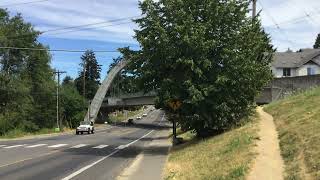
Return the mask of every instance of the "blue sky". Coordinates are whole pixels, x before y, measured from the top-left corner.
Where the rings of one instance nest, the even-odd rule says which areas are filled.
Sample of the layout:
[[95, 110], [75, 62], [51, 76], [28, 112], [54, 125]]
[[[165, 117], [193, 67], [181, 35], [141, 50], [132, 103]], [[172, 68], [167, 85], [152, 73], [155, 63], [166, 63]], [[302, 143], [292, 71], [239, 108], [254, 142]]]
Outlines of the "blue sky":
[[[12, 4], [34, 1], [36, 0], [0, 0], [0, 7], [5, 7], [13, 14], [20, 12], [27, 21], [35, 25], [35, 29], [43, 31], [71, 26], [76, 26], [86, 24], [103, 22], [115, 19], [124, 18], [129, 18], [122, 21], [106, 23], [93, 26], [88, 29], [80, 31], [66, 32], [71, 30], [66, 30], [46, 33], [41, 36], [39, 40], [44, 44], [53, 49], [82, 49], [105, 50], [114, 50], [120, 47], [129, 46], [134, 49], [138, 49], [140, 47], [133, 37], [134, 33], [133, 30], [137, 28], [135, 24], [131, 22], [129, 17], [133, 17], [141, 15], [138, 6], [138, 0], [51, 0], [29, 4], [17, 5]], [[258, 11], [261, 11], [261, 19], [266, 31], [271, 35], [273, 45], [280, 51], [284, 51], [289, 48], [296, 50], [302, 48], [311, 48], [315, 40], [316, 34], [320, 32], [320, 0], [258, 0]], [[54, 52], [52, 55], [52, 66], [57, 69], [67, 71], [69, 76], [76, 77], [79, 69], [80, 57], [82, 53], [72, 53]], [[102, 67], [102, 78], [106, 75], [107, 69], [113, 58], [119, 57], [119, 53], [96, 53], [97, 57]], [[280, 27], [278, 29], [276, 23]]]

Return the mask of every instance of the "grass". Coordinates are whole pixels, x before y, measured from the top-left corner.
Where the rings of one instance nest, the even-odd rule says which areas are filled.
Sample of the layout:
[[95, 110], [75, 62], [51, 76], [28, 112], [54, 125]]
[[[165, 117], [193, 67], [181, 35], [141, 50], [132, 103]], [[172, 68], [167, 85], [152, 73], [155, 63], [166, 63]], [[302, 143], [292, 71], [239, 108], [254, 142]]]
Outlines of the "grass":
[[[0, 139], [11, 139], [24, 137], [29, 136], [39, 135], [48, 134], [61, 133], [55, 131], [55, 128], [44, 128], [32, 133], [23, 131], [24, 130], [19, 129], [15, 129], [10, 131], [4, 135], [2, 136], [0, 136]], [[66, 128], [64, 128], [63, 132], [70, 131], [70, 129]]]
[[273, 115], [279, 135], [281, 152], [285, 162], [285, 179], [290, 180], [316, 179], [320, 179], [320, 88], [317, 88], [298, 94], [268, 105], [263, 109]]
[[233, 179], [240, 180], [245, 178], [250, 168], [251, 163], [255, 156], [254, 149], [255, 141], [258, 137], [257, 133], [258, 129], [257, 124], [257, 117], [252, 117], [250, 121], [241, 127], [237, 128], [216, 136], [206, 139], [197, 139], [193, 133], [189, 131], [180, 135], [187, 142], [181, 145], [173, 147], [170, 152], [167, 164], [165, 168], [164, 175], [165, 179], [194, 180], [194, 179], [201, 180], [228, 180]]

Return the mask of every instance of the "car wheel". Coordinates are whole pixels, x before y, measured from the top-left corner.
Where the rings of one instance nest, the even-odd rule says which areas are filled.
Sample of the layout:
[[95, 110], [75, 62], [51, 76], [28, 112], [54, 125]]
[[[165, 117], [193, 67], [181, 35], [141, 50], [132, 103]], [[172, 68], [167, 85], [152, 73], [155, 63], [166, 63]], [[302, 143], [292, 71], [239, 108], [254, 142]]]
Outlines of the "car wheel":
[[78, 133], [80, 132], [76, 131], [76, 135], [80, 134]]
[[81, 134], [83, 134], [83, 131], [81, 131]]
[[94, 134], [94, 129], [92, 129], [91, 133]]
[[88, 129], [87, 133], [90, 134], [90, 129]]

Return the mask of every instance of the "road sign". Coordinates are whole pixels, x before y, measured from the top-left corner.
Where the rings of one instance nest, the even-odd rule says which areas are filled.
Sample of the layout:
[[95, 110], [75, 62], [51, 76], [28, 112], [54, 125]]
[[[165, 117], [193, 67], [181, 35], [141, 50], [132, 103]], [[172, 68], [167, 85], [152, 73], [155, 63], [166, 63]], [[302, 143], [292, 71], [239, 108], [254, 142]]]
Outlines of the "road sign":
[[175, 111], [180, 108], [182, 104], [180, 100], [172, 100], [169, 102], [169, 106]]

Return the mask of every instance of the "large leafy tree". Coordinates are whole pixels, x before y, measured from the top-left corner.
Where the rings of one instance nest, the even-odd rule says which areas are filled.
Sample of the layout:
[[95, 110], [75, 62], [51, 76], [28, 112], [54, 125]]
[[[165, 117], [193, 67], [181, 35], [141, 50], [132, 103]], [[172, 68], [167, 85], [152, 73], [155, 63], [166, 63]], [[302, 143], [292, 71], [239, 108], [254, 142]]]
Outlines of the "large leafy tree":
[[80, 63], [81, 69], [79, 72], [79, 77], [75, 80], [76, 86], [79, 92], [84, 95], [87, 99], [92, 99], [94, 96], [98, 88], [100, 83], [100, 79], [101, 65], [98, 64], [97, 60], [93, 51], [89, 50], [83, 54], [81, 58], [82, 62]]
[[170, 112], [168, 103], [174, 99], [182, 102], [181, 108], [177, 111], [179, 123], [188, 129], [194, 130], [201, 136], [207, 132], [218, 131], [228, 128], [237, 123], [240, 119], [248, 114], [256, 96], [262, 88], [272, 77], [269, 66], [274, 51], [268, 36], [263, 30], [257, 16], [253, 21], [248, 15], [249, 9], [249, 0], [232, 0], [228, 1], [212, 0], [161, 0], [157, 1], [146, 0], [140, 3], [143, 17], [136, 20], [139, 26], [135, 36], [141, 47], [141, 51], [137, 52], [131, 57], [135, 64], [138, 64], [137, 73], [140, 77], [146, 90], [158, 89], [157, 105]]
[[[50, 66], [50, 62], [51, 58], [47, 51], [34, 51], [15, 49], [0, 49], [0, 98], [1, 102], [0, 107], [0, 119], [2, 119], [2, 123], [6, 125], [4, 129], [0, 134], [15, 128], [19, 128], [31, 131], [44, 127], [52, 127], [55, 117], [55, 101], [54, 90], [55, 84]], [[10, 17], [9, 13], [6, 10], [0, 9], [0, 46], [5, 47], [19, 47], [46, 48], [36, 40], [40, 32], [35, 30], [31, 24], [24, 21], [24, 20], [20, 14]]]
[[317, 36], [315, 43], [313, 47], [315, 48], [313, 49], [317, 49], [320, 48], [320, 32]]

